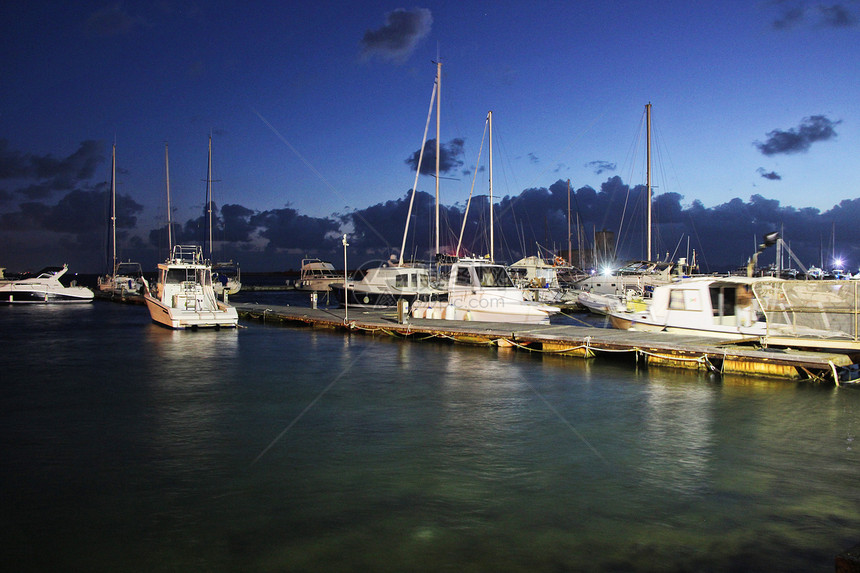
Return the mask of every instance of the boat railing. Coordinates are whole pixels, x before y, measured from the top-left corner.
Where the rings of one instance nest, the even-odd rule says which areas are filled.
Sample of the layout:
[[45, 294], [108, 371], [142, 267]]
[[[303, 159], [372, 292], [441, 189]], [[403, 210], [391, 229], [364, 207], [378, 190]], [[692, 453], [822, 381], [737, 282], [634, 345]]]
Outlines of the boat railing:
[[797, 338], [813, 338], [823, 340], [822, 347], [827, 347], [826, 339], [854, 342], [860, 350], [860, 281], [838, 280], [770, 280], [753, 283], [753, 294], [768, 325], [768, 337], [775, 336], [783, 337], [786, 332]]
[[173, 260], [179, 262], [195, 264], [200, 264], [203, 262], [202, 247], [195, 245], [175, 245], [173, 249]]

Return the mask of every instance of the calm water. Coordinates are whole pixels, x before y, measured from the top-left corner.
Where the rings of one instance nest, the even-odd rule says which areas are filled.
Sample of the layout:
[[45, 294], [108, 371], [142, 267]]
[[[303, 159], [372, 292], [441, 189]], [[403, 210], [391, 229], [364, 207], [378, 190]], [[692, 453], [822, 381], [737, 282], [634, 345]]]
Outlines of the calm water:
[[7, 562], [24, 571], [833, 571], [833, 556], [860, 541], [859, 445], [860, 391], [789, 383], [725, 379], [663, 370], [637, 371], [626, 363], [591, 362], [505, 350], [412, 342], [244, 322], [240, 331], [173, 332], [151, 324], [145, 308], [98, 302], [87, 306], [0, 308], [2, 479], [2, 549]]

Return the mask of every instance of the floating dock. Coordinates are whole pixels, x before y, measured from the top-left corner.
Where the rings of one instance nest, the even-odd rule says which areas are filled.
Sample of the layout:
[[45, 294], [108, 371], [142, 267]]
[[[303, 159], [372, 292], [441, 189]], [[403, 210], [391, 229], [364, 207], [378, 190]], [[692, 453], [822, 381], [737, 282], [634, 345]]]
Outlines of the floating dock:
[[839, 384], [851, 378], [850, 372], [857, 369], [855, 357], [846, 353], [777, 348], [762, 348], [755, 345], [756, 339], [742, 341], [659, 332], [639, 332], [583, 326], [551, 324], [537, 325], [421, 319], [399, 317], [395, 308], [383, 311], [350, 308], [347, 316], [343, 308], [313, 308], [234, 303], [240, 318], [287, 325], [334, 329], [415, 340], [435, 339], [467, 344], [517, 348], [521, 350], [590, 359], [603, 355], [629, 355], [636, 364], [707, 371], [715, 373], [794, 380], [809, 380]]

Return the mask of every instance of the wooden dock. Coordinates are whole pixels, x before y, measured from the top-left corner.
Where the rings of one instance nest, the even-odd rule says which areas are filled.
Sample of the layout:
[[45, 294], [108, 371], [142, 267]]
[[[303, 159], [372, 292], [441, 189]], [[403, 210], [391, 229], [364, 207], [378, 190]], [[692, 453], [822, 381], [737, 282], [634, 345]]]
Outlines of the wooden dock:
[[287, 325], [334, 329], [414, 340], [436, 339], [465, 344], [511, 347], [523, 350], [589, 359], [604, 355], [630, 356], [632, 364], [709, 371], [714, 373], [795, 380], [807, 379], [839, 384], [839, 372], [855, 362], [849, 354], [793, 349], [763, 349], [755, 345], [756, 340], [740, 342], [708, 337], [683, 335], [661, 332], [640, 332], [571, 325], [522, 325], [518, 324], [417, 319], [410, 317], [401, 324], [395, 310], [377, 311], [349, 308], [348, 323], [343, 309], [234, 303], [240, 318]]

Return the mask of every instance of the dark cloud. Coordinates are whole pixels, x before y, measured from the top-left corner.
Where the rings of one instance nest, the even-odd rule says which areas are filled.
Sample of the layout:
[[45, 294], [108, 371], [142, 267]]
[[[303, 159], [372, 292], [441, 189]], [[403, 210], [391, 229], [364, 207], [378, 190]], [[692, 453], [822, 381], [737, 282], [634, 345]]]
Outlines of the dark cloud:
[[611, 172], [616, 170], [617, 164], [612, 162], [597, 160], [585, 163], [585, 167], [592, 169], [594, 173], [599, 175], [607, 172]]
[[362, 56], [369, 58], [375, 55], [387, 60], [398, 62], [403, 62], [410, 56], [420, 40], [429, 34], [433, 20], [430, 10], [423, 8], [416, 8], [412, 10], [398, 9], [386, 14], [385, 25], [378, 29], [367, 31], [361, 41]]
[[19, 186], [11, 191], [29, 200], [38, 200], [46, 198], [59, 191], [69, 191], [95, 175], [97, 169], [105, 160], [103, 143], [91, 140], [80, 143], [78, 149], [67, 157], [59, 159], [50, 154], [41, 156], [10, 149], [7, 140], [0, 140], [0, 180], [15, 181]]
[[138, 18], [131, 16], [120, 2], [116, 2], [101, 9], [91, 14], [86, 22], [86, 31], [91, 36], [108, 37], [126, 35], [142, 22]]
[[[445, 144], [440, 144], [440, 173], [444, 174], [448, 174], [464, 165], [464, 140], [460, 138], [456, 138]], [[436, 140], [432, 139], [426, 142], [423, 159], [421, 163], [421, 174], [428, 175], [435, 175], [436, 147]], [[417, 169], [420, 153], [420, 149], [414, 152], [405, 162], [413, 170]]]
[[799, 127], [786, 130], [774, 130], [766, 134], [769, 138], [764, 142], [757, 141], [753, 143], [762, 154], [767, 155], [800, 153], [808, 151], [812, 143], [829, 140], [835, 138], [837, 134], [834, 128], [842, 121], [833, 121], [822, 115], [804, 118]]
[[319, 218], [303, 215], [291, 208], [284, 208], [261, 212], [250, 217], [249, 224], [259, 229], [259, 236], [268, 241], [267, 249], [298, 249], [310, 252], [331, 250], [337, 242], [334, 237], [341, 230], [338, 222], [330, 218]]
[[757, 169], [757, 173], [759, 173], [761, 177], [770, 180], [780, 180], [783, 178], [779, 174], [774, 171], [767, 172], [764, 168]]
[[777, 14], [772, 23], [775, 29], [781, 30], [804, 25], [826, 28], [838, 28], [851, 27], [857, 25], [858, 19], [856, 4], [852, 5], [846, 2], [827, 4], [802, 0], [776, 0], [772, 3], [776, 8]]

